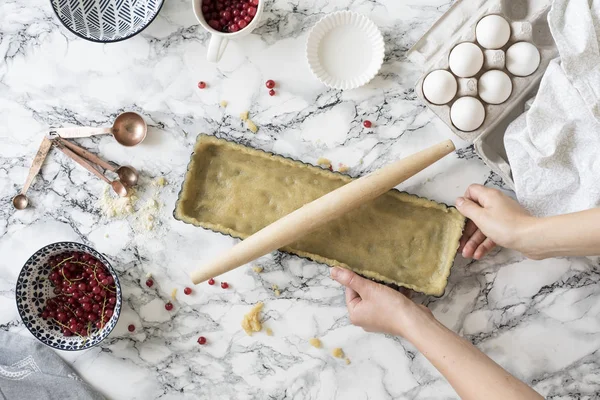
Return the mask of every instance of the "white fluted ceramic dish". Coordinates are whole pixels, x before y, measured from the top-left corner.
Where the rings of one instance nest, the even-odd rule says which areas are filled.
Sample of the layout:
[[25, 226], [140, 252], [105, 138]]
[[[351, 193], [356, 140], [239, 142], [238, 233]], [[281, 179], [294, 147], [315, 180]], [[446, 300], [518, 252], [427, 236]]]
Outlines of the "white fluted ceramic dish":
[[336, 89], [353, 89], [364, 85], [373, 79], [379, 71], [383, 63], [385, 48], [383, 37], [377, 26], [368, 18], [360, 14], [349, 11], [339, 11], [322, 18], [312, 29], [307, 40], [306, 54], [311, 71], [323, 84]]

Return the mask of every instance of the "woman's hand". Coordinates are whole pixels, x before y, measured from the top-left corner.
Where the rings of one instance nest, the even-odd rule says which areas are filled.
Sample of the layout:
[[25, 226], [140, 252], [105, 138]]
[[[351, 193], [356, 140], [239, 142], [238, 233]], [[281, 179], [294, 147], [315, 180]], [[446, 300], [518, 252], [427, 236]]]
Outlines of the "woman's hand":
[[349, 270], [337, 267], [331, 269], [332, 278], [346, 287], [346, 303], [351, 323], [361, 327], [367, 332], [380, 332], [402, 336], [410, 340], [417, 321], [424, 319], [433, 319], [431, 312], [426, 307], [416, 304], [403, 294], [384, 285], [373, 282], [360, 276]]
[[520, 251], [530, 258], [538, 258], [529, 253], [527, 233], [536, 220], [521, 206], [517, 202], [496, 189], [489, 188], [476, 184], [469, 186], [464, 196], [456, 199], [456, 206], [460, 213], [469, 219], [460, 242], [459, 250], [465, 258], [480, 259], [489, 253], [497, 244], [504, 247]]
[[445, 376], [461, 398], [466, 400], [475, 399], [498, 400], [512, 399], [535, 400], [543, 399], [540, 395], [504, 370], [471, 344], [446, 328], [436, 320], [426, 307], [417, 305], [402, 294], [390, 288], [361, 277], [349, 270], [336, 267], [331, 270], [331, 277], [346, 287], [346, 302], [351, 322], [368, 331], [382, 332], [402, 336], [409, 341]]

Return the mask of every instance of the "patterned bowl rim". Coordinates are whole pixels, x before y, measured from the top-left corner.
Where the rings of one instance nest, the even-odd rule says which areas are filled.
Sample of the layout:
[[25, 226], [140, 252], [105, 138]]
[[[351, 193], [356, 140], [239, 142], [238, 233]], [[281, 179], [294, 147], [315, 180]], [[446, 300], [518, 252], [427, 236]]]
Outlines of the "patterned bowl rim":
[[59, 15], [57, 10], [54, 5], [54, 0], [49, 0], [52, 9], [57, 18], [61, 23], [64, 27], [72, 33], [81, 38], [92, 42], [99, 43], [116, 43], [125, 40], [129, 39], [145, 30], [156, 18], [160, 12], [164, 4], [164, 0], [158, 0], [159, 4], [155, 14], [152, 18], [148, 20], [146, 24], [136, 31], [127, 36], [118, 39], [110, 40], [100, 40], [91, 38], [81, 34], [72, 29], [68, 26], [63, 21]]
[[[19, 303], [19, 298], [16, 294], [18, 284], [22, 280], [25, 268], [32, 258], [45, 249], [49, 247], [61, 244], [73, 244], [77, 246], [80, 246], [87, 251], [91, 250], [90, 254], [95, 253], [101, 254], [106, 261], [107, 267], [114, 277], [115, 286], [118, 288], [119, 295], [117, 299], [117, 304], [122, 303], [122, 291], [118, 277], [116, 272], [106, 257], [100, 252], [85, 244], [71, 241], [62, 241], [48, 244], [34, 252], [27, 260], [21, 269], [15, 285], [15, 301], [21, 322], [23, 319], [22, 308]], [[105, 332], [106, 336], [98, 342], [92, 345], [87, 345], [87, 344], [80, 348], [64, 349], [42, 341], [37, 335], [33, 333], [28, 325], [24, 324], [27, 329], [32, 336], [45, 345], [52, 348], [63, 351], [79, 351], [88, 349], [96, 346], [106, 339], [114, 329], [116, 326], [120, 317], [121, 309], [120, 306], [118, 312], [112, 315], [116, 318], [115, 322], [111, 328]]]

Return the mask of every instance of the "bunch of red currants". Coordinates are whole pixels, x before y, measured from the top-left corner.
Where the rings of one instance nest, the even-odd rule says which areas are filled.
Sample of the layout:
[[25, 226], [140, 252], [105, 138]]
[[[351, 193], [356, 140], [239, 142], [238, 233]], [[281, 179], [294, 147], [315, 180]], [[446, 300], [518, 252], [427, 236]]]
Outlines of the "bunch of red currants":
[[55, 296], [47, 300], [40, 316], [45, 320], [50, 320], [60, 327], [64, 336], [78, 335], [86, 337], [103, 328], [112, 316], [117, 302], [115, 281], [103, 263], [89, 254], [82, 252], [66, 252], [50, 257], [48, 263], [51, 268], [49, 279], [53, 286]]

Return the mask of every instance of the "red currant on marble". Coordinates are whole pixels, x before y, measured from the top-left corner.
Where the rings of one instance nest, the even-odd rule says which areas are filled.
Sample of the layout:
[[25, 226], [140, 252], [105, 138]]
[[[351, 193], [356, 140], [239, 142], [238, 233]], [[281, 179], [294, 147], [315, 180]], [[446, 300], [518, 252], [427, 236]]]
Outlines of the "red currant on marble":
[[276, 94], [275, 90], [271, 89], [270, 91], [269, 89], [269, 94], [270, 96], [274, 96]]
[[184, 288], [184, 294], [186, 295], [190, 295], [192, 293], [192, 289], [188, 287]]
[[169, 302], [165, 304], [165, 308], [167, 311], [171, 311], [173, 308], [173, 304], [170, 302]]
[[371, 128], [372, 126], [372, 122], [370, 120], [366, 120], [363, 122], [363, 126], [366, 128]]
[[227, 289], [229, 286], [227, 282], [221, 282], [221, 288], [223, 289]]
[[273, 89], [275, 86], [275, 81], [273, 80], [267, 80], [266, 83], [266, 87], [269, 89]]
[[210, 285], [214, 285], [215, 284], [215, 280], [212, 278], [211, 277], [208, 281], [209, 286]]
[[205, 337], [201, 336], [200, 336], [197, 341], [200, 345], [202, 345], [206, 344], [207, 340]]
[[205, 89], [206, 87], [206, 83], [204, 81], [200, 81], [198, 84], [198, 88], [201, 89]]
[[146, 282], [146, 286], [150, 288], [153, 286], [154, 282], [152, 279], [147, 279]]
[[135, 326], [134, 324], [130, 324], [128, 327], [128, 331], [130, 332], [134, 332], [135, 330]]

